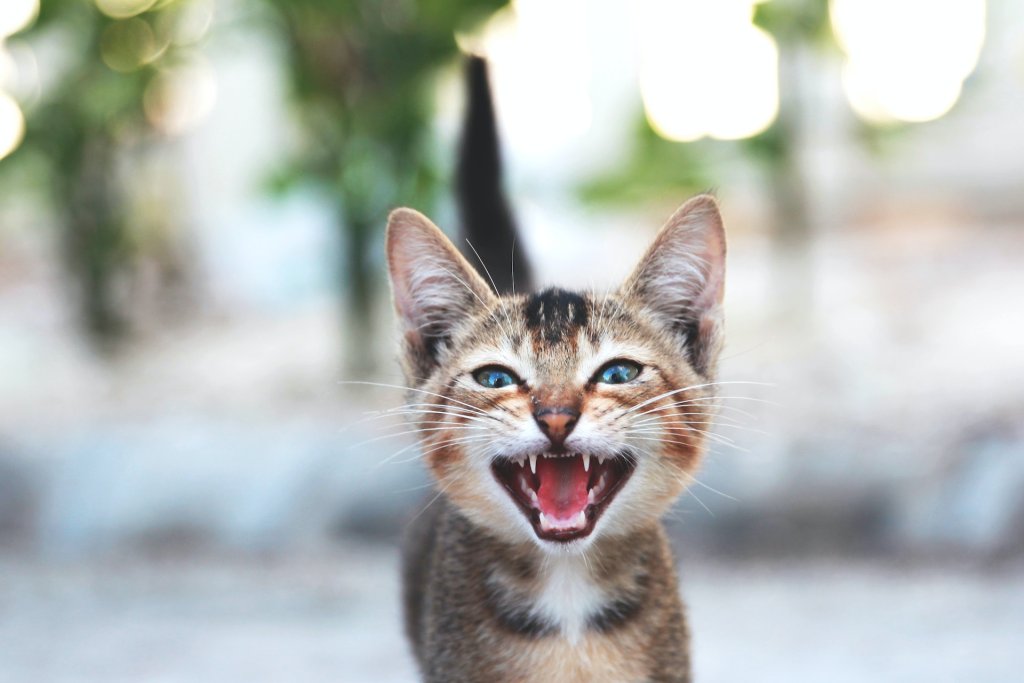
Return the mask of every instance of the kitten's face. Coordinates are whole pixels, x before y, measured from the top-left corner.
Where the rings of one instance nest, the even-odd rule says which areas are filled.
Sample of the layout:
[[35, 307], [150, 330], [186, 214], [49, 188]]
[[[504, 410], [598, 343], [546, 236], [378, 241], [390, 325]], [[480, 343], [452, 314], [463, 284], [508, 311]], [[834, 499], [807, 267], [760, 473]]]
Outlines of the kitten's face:
[[551, 289], [532, 296], [496, 297], [435, 227], [419, 214], [405, 210], [392, 214], [388, 248], [396, 305], [404, 325], [406, 374], [410, 385], [409, 409], [415, 411], [426, 461], [444, 493], [469, 518], [509, 541], [531, 539], [548, 549], [582, 549], [602, 534], [623, 535], [658, 518], [686, 486], [701, 456], [712, 413], [710, 380], [718, 350], [725, 241], [716, 207], [710, 198], [697, 198], [674, 215], [632, 277], [618, 292], [596, 295]]

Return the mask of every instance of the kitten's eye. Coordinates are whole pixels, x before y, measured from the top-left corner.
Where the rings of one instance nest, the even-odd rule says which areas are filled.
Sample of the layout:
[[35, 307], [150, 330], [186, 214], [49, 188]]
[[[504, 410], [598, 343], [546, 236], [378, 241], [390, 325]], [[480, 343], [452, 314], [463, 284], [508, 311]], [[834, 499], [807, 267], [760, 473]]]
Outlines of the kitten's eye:
[[596, 378], [596, 382], [611, 384], [621, 384], [629, 382], [637, 377], [641, 369], [640, 365], [634, 362], [625, 360], [617, 360], [611, 362], [598, 371]]
[[486, 388], [499, 389], [518, 383], [518, 380], [512, 371], [500, 366], [487, 366], [474, 371], [473, 376], [478, 383]]

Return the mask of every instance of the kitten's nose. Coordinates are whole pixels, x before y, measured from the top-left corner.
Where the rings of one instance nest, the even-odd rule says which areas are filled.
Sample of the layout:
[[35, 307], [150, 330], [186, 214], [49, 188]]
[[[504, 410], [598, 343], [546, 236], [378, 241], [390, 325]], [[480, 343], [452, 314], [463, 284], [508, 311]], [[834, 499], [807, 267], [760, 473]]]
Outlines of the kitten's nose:
[[544, 408], [534, 412], [534, 417], [540, 429], [549, 439], [556, 450], [562, 448], [565, 440], [573, 430], [579, 418], [579, 412], [571, 408], [563, 407]]

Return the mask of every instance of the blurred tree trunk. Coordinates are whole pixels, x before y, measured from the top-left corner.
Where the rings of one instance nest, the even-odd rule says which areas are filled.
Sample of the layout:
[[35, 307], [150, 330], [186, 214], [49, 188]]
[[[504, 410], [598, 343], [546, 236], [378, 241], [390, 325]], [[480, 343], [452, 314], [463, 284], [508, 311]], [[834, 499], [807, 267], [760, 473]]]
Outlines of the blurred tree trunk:
[[157, 56], [139, 54], [139, 36], [152, 36], [154, 31], [172, 30], [179, 15], [173, 15], [175, 2], [162, 2], [129, 19], [115, 19], [101, 12], [96, 3], [79, 0], [44, 0], [36, 24], [24, 33], [25, 37], [39, 36], [44, 43], [61, 44], [61, 58], [51, 77], [58, 80], [43, 87], [40, 98], [29, 109], [25, 139], [11, 160], [39, 158], [44, 159], [52, 203], [56, 205], [61, 258], [81, 325], [87, 339], [101, 352], [112, 353], [129, 330], [128, 281], [140, 253], [144, 251], [145, 217], [130, 213], [121, 165], [127, 151], [154, 132], [143, 109], [143, 98], [154, 76], [178, 54], [171, 44]]
[[75, 141], [75, 149], [64, 149], [64, 172], [55, 179], [56, 199], [64, 209], [61, 236], [63, 256], [78, 305], [79, 314], [88, 338], [99, 351], [106, 353], [113, 352], [125, 329], [125, 319], [116, 297], [115, 284], [129, 257], [125, 222], [122, 216], [115, 186], [116, 179], [115, 158], [117, 147], [107, 134], [101, 131], [90, 134], [82, 131]]
[[779, 52], [779, 112], [777, 120], [767, 132], [751, 141], [750, 147], [765, 163], [773, 202], [774, 302], [776, 315], [789, 324], [806, 324], [812, 314], [814, 285], [812, 257], [815, 235], [811, 214], [802, 154], [807, 128], [807, 109], [811, 101], [804, 73], [805, 58], [811, 51], [825, 49], [834, 43], [830, 25], [828, 0], [776, 0], [756, 5], [754, 22], [775, 38]]
[[379, 233], [371, 219], [358, 210], [343, 210], [341, 220], [346, 241], [344, 245], [344, 267], [339, 276], [341, 287], [344, 319], [347, 323], [346, 340], [349, 345], [342, 365], [347, 377], [370, 376], [380, 362], [380, 345], [374, 343], [374, 273], [370, 257], [374, 237]]
[[801, 155], [804, 129], [805, 83], [801, 73], [800, 44], [780, 43], [779, 72], [780, 108], [777, 122], [778, 154], [769, 168], [768, 177], [774, 202], [772, 224], [774, 264], [774, 299], [777, 303], [775, 314], [789, 322], [797, 323], [808, 318], [813, 302], [813, 278], [812, 255], [814, 234], [809, 211], [806, 181]]
[[455, 32], [468, 30], [505, 4], [506, 0], [450, 0], [440, 3], [363, 0], [263, 0], [272, 20], [268, 25], [284, 42], [290, 87], [298, 120], [305, 129], [302, 144], [279, 170], [279, 190], [304, 183], [322, 186], [334, 203], [340, 238], [339, 283], [346, 350], [341, 363], [349, 378], [368, 377], [382, 358], [383, 346], [375, 341], [374, 319], [378, 265], [372, 258], [383, 234], [388, 211], [403, 204], [429, 211], [442, 186], [431, 142], [431, 122], [433, 114], [433, 78], [439, 69], [459, 56]]

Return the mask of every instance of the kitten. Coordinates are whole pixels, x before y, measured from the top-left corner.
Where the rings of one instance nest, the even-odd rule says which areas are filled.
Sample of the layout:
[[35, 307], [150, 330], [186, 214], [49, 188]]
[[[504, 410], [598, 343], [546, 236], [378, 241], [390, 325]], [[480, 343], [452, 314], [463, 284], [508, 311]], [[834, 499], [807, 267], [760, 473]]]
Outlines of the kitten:
[[405, 550], [406, 626], [426, 681], [690, 681], [687, 631], [670, 553], [659, 518], [685, 488], [701, 457], [714, 394], [711, 388], [721, 341], [725, 235], [715, 200], [706, 195], [687, 201], [668, 221], [629, 279], [607, 296], [550, 289], [531, 295], [497, 296], [437, 227], [413, 209], [392, 212], [387, 230], [387, 254], [395, 304], [403, 334], [403, 364], [410, 391], [408, 408], [416, 417], [424, 459], [441, 492], [418, 521]]

